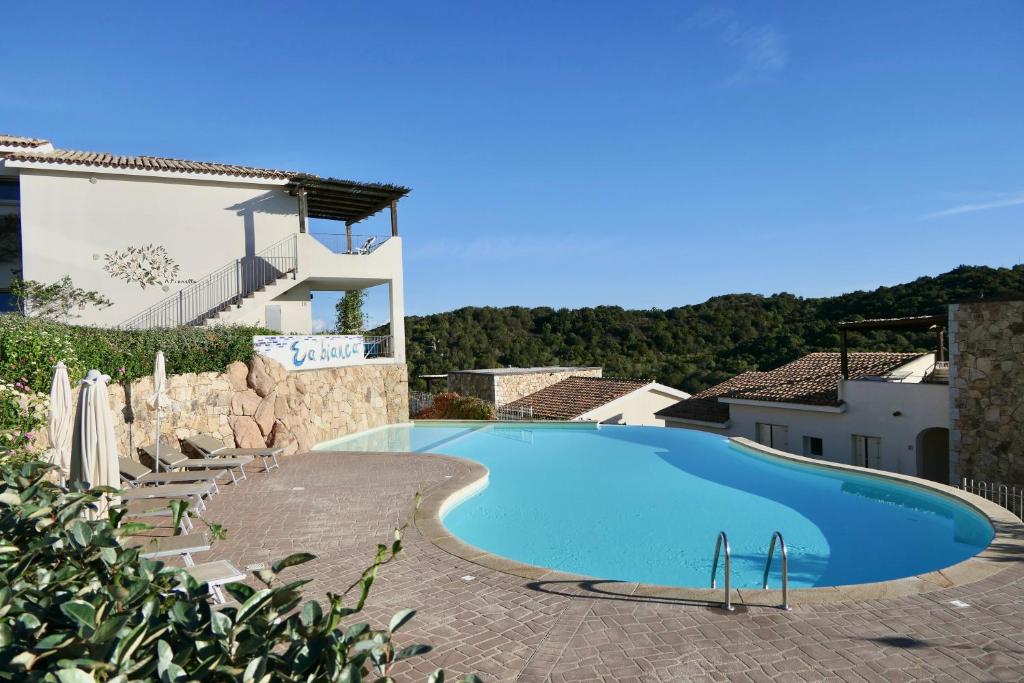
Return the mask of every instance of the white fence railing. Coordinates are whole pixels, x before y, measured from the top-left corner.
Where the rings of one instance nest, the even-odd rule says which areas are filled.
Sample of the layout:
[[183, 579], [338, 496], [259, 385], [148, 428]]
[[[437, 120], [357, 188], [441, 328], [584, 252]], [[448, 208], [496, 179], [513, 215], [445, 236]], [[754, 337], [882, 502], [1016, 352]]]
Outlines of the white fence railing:
[[[521, 408], [513, 408], [506, 406], [496, 407], [489, 403], [485, 402], [493, 408], [497, 421], [521, 421], [534, 419], [532, 406]], [[409, 412], [410, 418], [432, 407], [434, 403], [435, 394], [419, 391], [409, 391]]]
[[977, 481], [973, 479], [963, 478], [961, 485], [961, 489], [982, 497], [993, 502], [1010, 511], [1020, 519], [1024, 519], [1024, 488], [991, 482]]
[[496, 408], [495, 412], [498, 420], [503, 421], [508, 421], [533, 420], [533, 410], [532, 406], [527, 406], [520, 408], [515, 408], [508, 406], [502, 406]]

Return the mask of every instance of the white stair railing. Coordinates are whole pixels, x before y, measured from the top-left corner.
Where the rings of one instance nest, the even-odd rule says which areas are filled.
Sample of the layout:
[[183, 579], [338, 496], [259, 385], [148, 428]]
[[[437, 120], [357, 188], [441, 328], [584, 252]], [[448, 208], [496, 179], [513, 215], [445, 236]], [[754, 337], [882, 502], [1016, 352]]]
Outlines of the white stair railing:
[[122, 323], [119, 327], [126, 329], [143, 329], [199, 325], [233, 305], [240, 306], [245, 298], [289, 274], [294, 277], [297, 269], [297, 236], [293, 234], [252, 256], [234, 260]]

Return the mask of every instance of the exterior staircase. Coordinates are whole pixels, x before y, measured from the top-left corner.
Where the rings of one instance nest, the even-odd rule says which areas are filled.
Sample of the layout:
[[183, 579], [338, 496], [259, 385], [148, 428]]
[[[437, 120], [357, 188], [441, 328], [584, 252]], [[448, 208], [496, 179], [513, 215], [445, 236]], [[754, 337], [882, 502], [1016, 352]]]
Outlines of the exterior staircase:
[[233, 307], [240, 308], [259, 295], [274, 289], [286, 290], [293, 285], [280, 281], [290, 276], [294, 281], [298, 268], [298, 236], [293, 234], [254, 255], [229, 262], [201, 279], [160, 301], [118, 326], [123, 329], [149, 329], [154, 328], [203, 325], [218, 318]]

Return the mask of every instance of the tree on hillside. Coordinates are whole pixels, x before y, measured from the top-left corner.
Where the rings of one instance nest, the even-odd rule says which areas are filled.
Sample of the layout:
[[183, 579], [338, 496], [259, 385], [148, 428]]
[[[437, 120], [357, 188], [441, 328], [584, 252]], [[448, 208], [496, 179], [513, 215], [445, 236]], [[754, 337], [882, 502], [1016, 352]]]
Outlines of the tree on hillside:
[[343, 334], [362, 334], [366, 323], [366, 316], [363, 309], [365, 298], [365, 290], [353, 290], [345, 292], [341, 299], [337, 302], [336, 307], [337, 316], [336, 321], [336, 330]]
[[[746, 370], [769, 370], [810, 352], [838, 350], [836, 323], [842, 320], [893, 317], [942, 313], [950, 301], [973, 298], [1024, 295], [1024, 265], [1012, 268], [962, 267], [935, 277], [923, 277], [905, 284], [823, 298], [804, 298], [785, 293], [771, 295], [733, 294], [715, 297], [703, 303], [666, 309], [628, 310], [614, 306], [575, 309], [470, 307], [426, 316], [406, 317], [407, 353], [411, 377], [469, 368], [547, 365], [602, 365], [606, 376], [650, 377], [692, 393]], [[901, 331], [850, 334], [850, 347], [861, 350], [926, 351], [934, 347], [934, 334]], [[423, 380], [411, 379], [414, 389]]]

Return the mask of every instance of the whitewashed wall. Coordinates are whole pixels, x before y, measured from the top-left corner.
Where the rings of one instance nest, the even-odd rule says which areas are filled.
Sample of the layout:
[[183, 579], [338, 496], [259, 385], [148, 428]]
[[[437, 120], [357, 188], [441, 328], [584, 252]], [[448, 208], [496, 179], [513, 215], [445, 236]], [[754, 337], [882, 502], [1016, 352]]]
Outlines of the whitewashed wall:
[[845, 382], [846, 413], [834, 413], [734, 404], [730, 405], [731, 424], [726, 433], [730, 436], [742, 436], [757, 440], [756, 423], [761, 422], [788, 426], [789, 452], [802, 454], [804, 435], [823, 439], [823, 458], [833, 462], [853, 464], [852, 434], [881, 437], [882, 468], [890, 471], [918, 476], [917, 451], [917, 437], [924, 429], [936, 427], [949, 428], [949, 389], [945, 384], [878, 382], [858, 380]]
[[171, 284], [169, 291], [114, 279], [104, 269], [104, 254], [130, 246], [162, 245], [181, 266], [179, 277], [197, 279], [233, 260], [261, 250], [298, 230], [297, 201], [280, 186], [141, 177], [21, 170], [21, 203], [24, 274], [27, 279], [51, 282], [70, 274], [76, 286], [102, 293], [115, 302], [113, 307], [90, 314], [87, 323], [114, 326], [183, 287]]
[[655, 417], [655, 413], [682, 400], [683, 396], [659, 390], [655, 387], [640, 391], [636, 391], [626, 396], [611, 402], [580, 417], [579, 420], [592, 420], [615, 424], [657, 426], [665, 426], [665, 420]]

